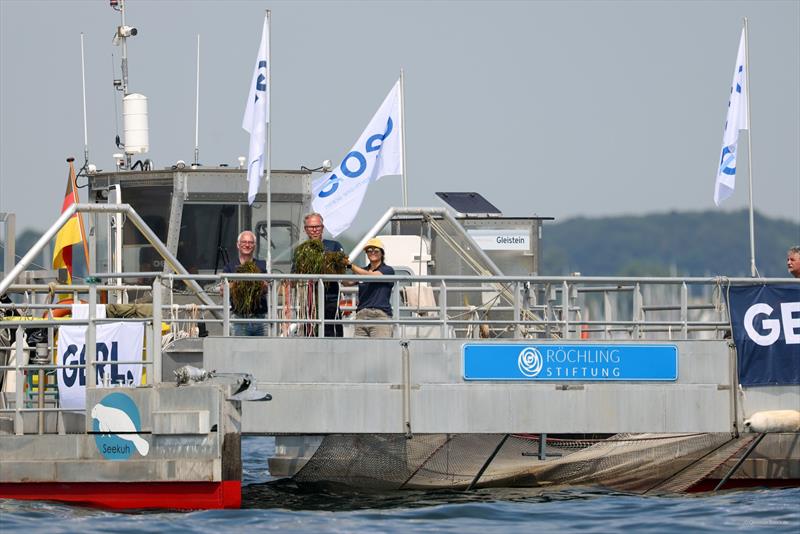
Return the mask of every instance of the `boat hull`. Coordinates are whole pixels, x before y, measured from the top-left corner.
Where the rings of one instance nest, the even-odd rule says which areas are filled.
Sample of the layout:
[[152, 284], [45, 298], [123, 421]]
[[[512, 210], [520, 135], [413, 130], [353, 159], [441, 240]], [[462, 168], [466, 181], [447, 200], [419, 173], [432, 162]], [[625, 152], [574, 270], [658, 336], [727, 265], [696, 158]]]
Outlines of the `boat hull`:
[[241, 504], [241, 481], [222, 481], [220, 482], [132, 482], [60, 483], [56, 482], [8, 483], [0, 483], [0, 498], [43, 501], [54, 501], [113, 509], [167, 509], [186, 510], [239, 508]]

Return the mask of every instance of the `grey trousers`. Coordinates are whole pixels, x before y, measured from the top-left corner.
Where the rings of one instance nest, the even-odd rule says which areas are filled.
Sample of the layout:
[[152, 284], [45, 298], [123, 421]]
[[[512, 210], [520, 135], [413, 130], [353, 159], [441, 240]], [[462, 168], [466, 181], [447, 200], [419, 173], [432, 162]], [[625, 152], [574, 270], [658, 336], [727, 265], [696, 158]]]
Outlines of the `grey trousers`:
[[[361, 337], [389, 338], [393, 337], [393, 324], [377, 325], [361, 324], [363, 325], [356, 325], [354, 331], [354, 337]], [[356, 313], [356, 320], [389, 320], [390, 318], [383, 310], [367, 308], [360, 310]]]

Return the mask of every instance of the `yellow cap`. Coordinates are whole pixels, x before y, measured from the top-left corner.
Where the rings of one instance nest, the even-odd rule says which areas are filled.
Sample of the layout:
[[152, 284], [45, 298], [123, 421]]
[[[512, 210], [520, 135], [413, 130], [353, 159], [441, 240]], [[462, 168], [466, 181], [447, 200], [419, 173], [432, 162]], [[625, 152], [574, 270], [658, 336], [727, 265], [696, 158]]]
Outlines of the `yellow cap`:
[[364, 246], [364, 250], [371, 247], [375, 247], [380, 249], [385, 252], [384, 246], [381, 240], [377, 238], [373, 238], [369, 240], [368, 240], [366, 244]]

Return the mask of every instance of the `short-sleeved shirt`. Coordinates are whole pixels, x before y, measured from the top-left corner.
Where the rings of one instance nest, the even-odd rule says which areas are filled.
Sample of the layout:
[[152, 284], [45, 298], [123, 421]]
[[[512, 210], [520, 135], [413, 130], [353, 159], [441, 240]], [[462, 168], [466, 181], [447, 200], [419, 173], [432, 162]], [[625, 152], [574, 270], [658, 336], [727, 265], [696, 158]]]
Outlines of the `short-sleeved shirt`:
[[[326, 303], [338, 303], [339, 287], [339, 282], [329, 282], [325, 288], [325, 299]], [[335, 240], [323, 239], [322, 240], [324, 252], [344, 252], [344, 249], [341, 243]], [[291, 269], [292, 274], [296, 272], [295, 263], [293, 258]]]
[[[391, 297], [393, 282], [385, 282], [371, 281], [369, 282], [359, 282], [358, 303], [357, 310], [368, 309], [378, 309], [384, 311], [390, 316], [392, 315]], [[381, 262], [377, 269], [384, 275], [394, 275], [395, 272], [393, 268]], [[369, 280], [380, 280], [374, 276], [369, 276]], [[369, 270], [371, 265], [366, 265], [364, 269]]]
[[[262, 294], [258, 307], [254, 310], [253, 314], [267, 314], [268, 307], [266, 292]], [[241, 264], [238, 259], [227, 264], [223, 267], [223, 272], [228, 273], [236, 273], [237, 269]], [[267, 271], [266, 261], [253, 258], [253, 260], [260, 273], [266, 273]], [[232, 301], [233, 296], [231, 294], [231, 305]]]

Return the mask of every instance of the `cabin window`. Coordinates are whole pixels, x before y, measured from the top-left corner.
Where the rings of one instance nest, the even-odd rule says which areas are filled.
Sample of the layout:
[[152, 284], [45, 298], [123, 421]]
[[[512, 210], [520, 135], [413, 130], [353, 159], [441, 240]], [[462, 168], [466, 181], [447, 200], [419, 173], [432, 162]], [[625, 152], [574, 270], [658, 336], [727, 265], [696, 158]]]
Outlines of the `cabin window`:
[[[295, 237], [296, 231], [293, 224], [288, 221], [278, 221], [274, 220], [271, 225], [272, 257], [273, 264], [280, 263], [291, 262], [292, 247]], [[256, 225], [257, 245], [256, 256], [260, 259], [267, 260], [267, 225], [264, 220]]]
[[[163, 243], [167, 240], [170, 196], [168, 188], [160, 187], [138, 187], [122, 186], [122, 202], [129, 204]], [[132, 222], [126, 222], [123, 227], [123, 270], [130, 271], [158, 272], [163, 270], [164, 264], [160, 255], [150, 244]]]
[[177, 255], [178, 259], [189, 273], [222, 271], [226, 262], [238, 259], [236, 240], [238, 236], [238, 206], [234, 204], [194, 204], [184, 203]]

